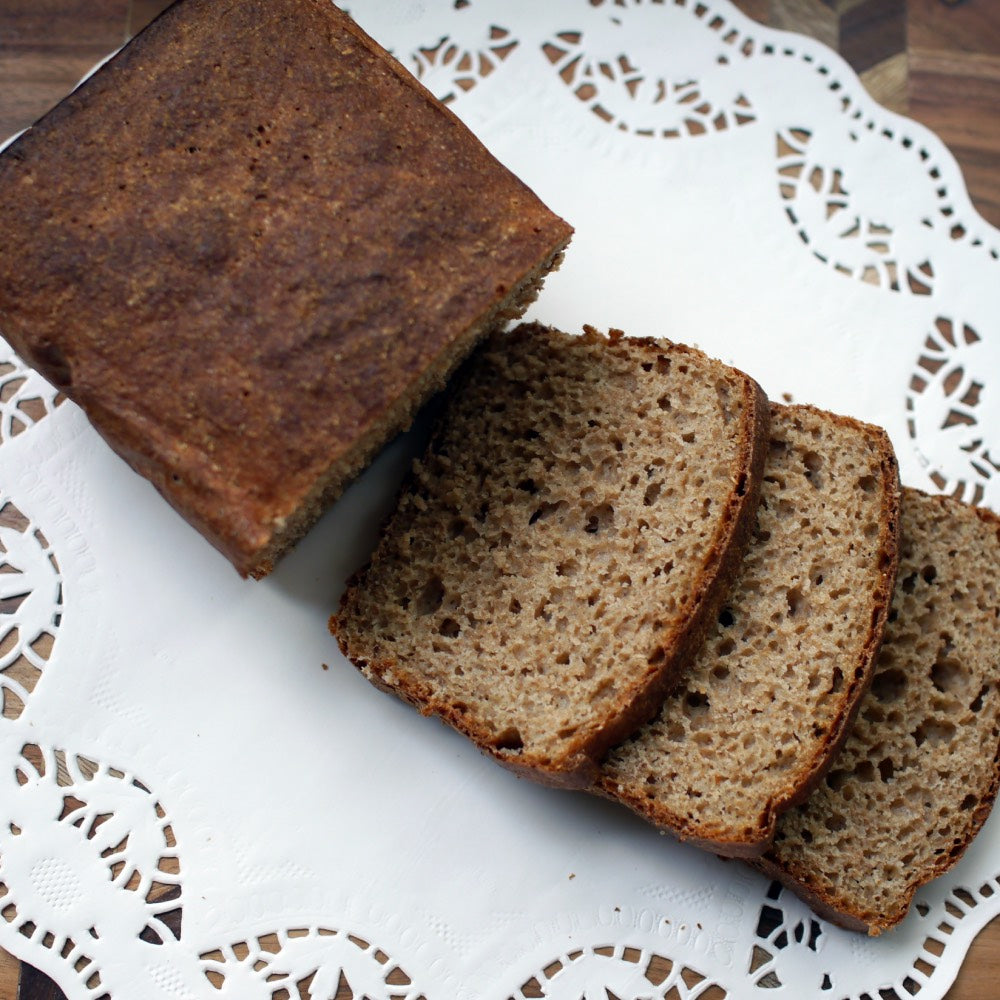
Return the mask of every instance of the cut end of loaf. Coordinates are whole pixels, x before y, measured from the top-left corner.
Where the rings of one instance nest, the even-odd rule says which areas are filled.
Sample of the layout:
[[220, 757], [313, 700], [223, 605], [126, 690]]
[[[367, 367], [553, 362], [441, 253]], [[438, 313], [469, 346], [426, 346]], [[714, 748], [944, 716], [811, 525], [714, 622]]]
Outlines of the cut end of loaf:
[[652, 714], [737, 561], [755, 509], [768, 417], [763, 393], [748, 377], [683, 346], [587, 333], [575, 338], [533, 324], [488, 340], [459, 376], [444, 419], [406, 488], [369, 567], [352, 583], [331, 626], [344, 650], [376, 683], [455, 726], [513, 770], [552, 784], [586, 782], [603, 752]]
[[235, 552], [228, 553], [243, 576], [261, 579], [270, 574], [279, 560], [316, 522], [328, 506], [336, 500], [355, 477], [368, 465], [387, 442], [410, 426], [419, 408], [434, 394], [442, 391], [455, 370], [481, 340], [521, 316], [538, 297], [546, 276], [561, 267], [569, 236], [545, 261], [536, 267], [462, 336], [453, 342], [394, 405], [383, 422], [369, 431], [352, 452], [334, 462], [295, 511], [274, 525], [274, 534], [262, 549], [248, 557]]

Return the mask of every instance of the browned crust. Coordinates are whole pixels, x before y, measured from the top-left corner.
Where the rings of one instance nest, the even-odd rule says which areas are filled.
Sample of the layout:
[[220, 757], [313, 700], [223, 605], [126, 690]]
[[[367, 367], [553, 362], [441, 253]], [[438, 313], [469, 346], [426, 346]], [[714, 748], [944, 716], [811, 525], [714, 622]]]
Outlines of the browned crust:
[[807, 879], [800, 879], [789, 869], [777, 864], [765, 854], [764, 856], [748, 860], [751, 865], [768, 877], [777, 880], [801, 898], [820, 917], [848, 930], [870, 934], [879, 932], [873, 931], [868, 923], [848, 912], [826, 896], [812, 889]]
[[790, 407], [771, 402], [771, 414], [792, 410], [811, 412], [875, 439], [880, 453], [880, 468], [884, 498], [879, 539], [879, 558], [880, 576], [862, 650], [853, 671], [844, 671], [849, 680], [838, 712], [824, 741], [813, 752], [805, 783], [787, 790], [783, 796], [763, 804], [756, 829], [748, 837], [734, 838], [732, 832], [676, 814], [644, 796], [631, 794], [609, 778], [603, 778], [594, 790], [607, 797], [620, 802], [673, 836], [723, 856], [749, 859], [761, 855], [773, 841], [779, 814], [804, 800], [827, 772], [849, 733], [863, 696], [870, 686], [874, 665], [881, 643], [891, 605], [899, 559], [900, 489], [897, 460], [888, 435], [881, 428], [805, 405]]
[[[860, 911], [831, 888], [819, 885], [812, 870], [806, 870], [792, 863], [784, 863], [768, 853], [751, 863], [765, 875], [779, 881], [801, 898], [822, 917], [844, 928], [876, 936], [898, 925], [906, 916], [916, 893], [920, 888], [950, 870], [961, 858], [981, 829], [993, 807], [1000, 789], [1000, 741], [993, 755], [993, 772], [990, 784], [980, 798], [979, 804], [971, 814], [963, 837], [949, 852], [916, 876], [891, 912]], [[994, 529], [1000, 545], [1000, 516], [987, 509], [970, 506], [948, 496], [930, 495], [910, 487], [902, 490], [904, 503], [906, 494], [918, 494], [955, 513], [972, 511], [985, 524]]]
[[[353, 656], [353, 662], [375, 686], [397, 695], [426, 715], [435, 715], [461, 732], [510, 771], [546, 785], [568, 788], [590, 788], [598, 775], [599, 761], [609, 750], [655, 714], [667, 693], [699, 646], [729, 591], [751, 536], [767, 451], [770, 419], [767, 398], [755, 381], [743, 373], [731, 368], [742, 389], [741, 425], [738, 443], [738, 469], [730, 496], [707, 551], [694, 589], [687, 601], [688, 615], [674, 628], [664, 630], [645, 675], [632, 700], [600, 729], [584, 734], [571, 744], [564, 759], [556, 763], [541, 755], [522, 752], [515, 755], [495, 745], [495, 735], [476, 725], [451, 703], [436, 696], [429, 686], [416, 679], [391, 678], [397, 666], [393, 659], [371, 662]], [[707, 355], [685, 345], [645, 338], [631, 341], [659, 354], [663, 349], [704, 360]], [[352, 659], [338, 614], [330, 618], [330, 628], [346, 658]], [[613, 345], [624, 336], [620, 331], [612, 331], [607, 339], [589, 326], [583, 336]], [[523, 324], [510, 336], [524, 336], [546, 329], [538, 324]], [[352, 577], [341, 603], [342, 610], [350, 591], [365, 570]]]
[[[244, 0], [239, 4], [189, 0], [171, 7], [110, 62], [0, 156], [0, 228], [0, 322], [18, 354], [83, 407], [103, 438], [245, 575], [262, 576], [385, 441], [399, 430], [492, 324], [523, 312], [547, 266], [554, 265], [573, 231], [491, 155], [457, 118], [328, 0]], [[279, 71], [260, 74], [258, 56], [267, 55]], [[366, 114], [375, 105], [400, 109], [398, 116]]]

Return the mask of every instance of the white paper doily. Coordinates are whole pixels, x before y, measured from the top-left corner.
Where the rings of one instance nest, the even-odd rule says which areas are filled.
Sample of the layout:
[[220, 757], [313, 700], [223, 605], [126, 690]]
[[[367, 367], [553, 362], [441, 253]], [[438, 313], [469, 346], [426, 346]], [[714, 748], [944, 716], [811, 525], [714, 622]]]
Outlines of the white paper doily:
[[[533, 786], [498, 769], [452, 732], [372, 689], [340, 657], [325, 627], [348, 572], [362, 562], [420, 433], [393, 444], [268, 581], [247, 584], [104, 446], [79, 412], [5, 351], [0, 360], [0, 678], [6, 713], [0, 727], [0, 945], [51, 975], [72, 999], [332, 997], [345, 981], [357, 997], [440, 1000], [712, 998], [943, 996], [977, 930], [1000, 911], [1000, 819], [993, 818], [957, 869], [920, 893], [913, 913], [898, 930], [874, 941], [830, 927], [754, 872], [674, 843], [607, 802]], [[905, 483], [999, 506], [1000, 234], [975, 215], [952, 157], [929, 132], [872, 104], [845, 63], [814, 41], [761, 28], [724, 2], [617, 0], [352, 0], [350, 11], [462, 117], [495, 153], [578, 228], [562, 270], [550, 279], [531, 316], [573, 330], [586, 323], [689, 341], [751, 372], [774, 399], [786, 394], [884, 425], [895, 441]]]

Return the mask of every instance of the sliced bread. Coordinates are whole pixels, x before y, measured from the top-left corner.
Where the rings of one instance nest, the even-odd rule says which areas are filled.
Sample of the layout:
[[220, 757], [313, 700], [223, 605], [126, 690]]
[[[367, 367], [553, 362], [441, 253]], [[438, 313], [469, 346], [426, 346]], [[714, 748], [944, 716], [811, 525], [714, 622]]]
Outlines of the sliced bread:
[[597, 787], [668, 831], [730, 857], [759, 855], [773, 838], [777, 814], [806, 795], [820, 778], [845, 737], [860, 697], [867, 688], [890, 606], [898, 558], [899, 490], [897, 463], [887, 435], [881, 429], [808, 407], [772, 406], [770, 446], [754, 536], [735, 585], [696, 660], [654, 721], [608, 755]]
[[503, 764], [539, 780], [562, 785], [589, 784], [603, 754], [651, 716], [716, 615], [750, 536], [767, 446], [768, 404], [752, 379], [686, 346], [587, 331], [579, 338], [529, 323], [486, 341], [458, 377], [450, 402], [423, 460], [417, 464], [368, 567], [352, 581], [330, 626], [345, 653], [374, 683], [456, 727]]
[[918, 888], [954, 865], [983, 824], [996, 796], [1000, 774], [1000, 519], [994, 514], [947, 499], [904, 490], [900, 569], [888, 626], [870, 692], [863, 701], [856, 723], [835, 766], [807, 801], [781, 818], [773, 847], [758, 864], [802, 895], [824, 916], [847, 927], [876, 935], [902, 921]]

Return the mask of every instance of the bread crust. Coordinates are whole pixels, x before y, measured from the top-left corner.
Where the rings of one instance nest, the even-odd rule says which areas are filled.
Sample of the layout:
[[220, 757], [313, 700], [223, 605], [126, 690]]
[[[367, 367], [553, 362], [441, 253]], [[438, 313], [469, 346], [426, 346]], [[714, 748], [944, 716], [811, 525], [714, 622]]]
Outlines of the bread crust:
[[0, 327], [19, 355], [82, 407], [107, 442], [245, 575], [261, 576], [385, 442], [402, 428], [484, 334], [527, 308], [548, 268], [556, 266], [573, 230], [493, 157], [457, 118], [328, 0], [185, 0], [170, 9], [0, 156]]
[[619, 783], [613, 774], [602, 773], [594, 790], [600, 794], [622, 803], [671, 835], [717, 854], [737, 858], [753, 858], [761, 855], [773, 840], [779, 815], [808, 796], [828, 771], [849, 733], [862, 698], [870, 686], [874, 665], [889, 614], [899, 561], [900, 489], [897, 460], [889, 438], [883, 429], [806, 405], [792, 407], [771, 403], [771, 418], [781, 419], [799, 413], [816, 416], [875, 442], [877, 450], [881, 500], [877, 549], [879, 577], [871, 598], [870, 611], [863, 624], [866, 631], [863, 643], [852, 666], [836, 664], [844, 669], [845, 689], [822, 740], [811, 749], [804, 766], [796, 769], [805, 779], [787, 787], [778, 795], [762, 801], [755, 828], [736, 837], [732, 828], [723, 827], [697, 816], [691, 817], [676, 813], [660, 799], [647, 797], [641, 789]]
[[[723, 513], [718, 518], [693, 588], [686, 601], [686, 615], [672, 628], [663, 629], [641, 682], [632, 691], [628, 705], [616, 705], [601, 728], [587, 730], [570, 742], [565, 756], [557, 762], [524, 749], [516, 754], [497, 744], [497, 737], [440, 696], [412, 672], [403, 672], [391, 656], [373, 662], [349, 647], [346, 622], [340, 619], [354, 589], [363, 580], [367, 567], [351, 578], [337, 614], [330, 619], [330, 627], [344, 653], [380, 689], [392, 692], [427, 715], [436, 715], [468, 737], [512, 772], [550, 786], [585, 789], [594, 783], [601, 758], [611, 746], [623, 740], [657, 711], [668, 689], [675, 684], [689, 657], [698, 647], [725, 598], [750, 539], [767, 449], [770, 410], [762, 390], [748, 375], [732, 370], [740, 388], [740, 422], [737, 443], [738, 465]], [[655, 356], [667, 349], [675, 359], [696, 358], [703, 362], [706, 356], [694, 348], [644, 337], [628, 341]], [[612, 348], [624, 335], [612, 330], [607, 338], [588, 326], [582, 339]], [[508, 336], [525, 338], [549, 332], [539, 324], [524, 324]], [[413, 486], [412, 476], [404, 485], [401, 496]], [[453, 385], [451, 391], [457, 393], [461, 377]]]
[[[836, 891], [835, 887], [826, 888], [819, 884], [812, 870], [789, 859], [779, 860], [774, 854], [766, 854], [752, 861], [753, 866], [769, 877], [779, 881], [808, 903], [821, 917], [847, 929], [876, 936], [898, 925], [907, 915], [916, 893], [920, 888], [948, 871], [958, 862], [981, 829], [994, 806], [1000, 786], [1000, 740], [994, 749], [991, 765], [992, 769], [988, 786], [979, 793], [976, 807], [970, 811], [964, 831], [949, 850], [923, 869], [894, 901], [891, 909], [881, 910], [859, 907]], [[971, 512], [996, 535], [1000, 548], [1000, 516], [987, 509], [971, 507], [948, 496], [930, 495], [908, 488], [903, 490], [902, 502], [905, 506], [907, 493], [939, 507], [947, 515], [967, 515]]]

